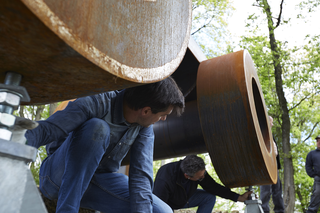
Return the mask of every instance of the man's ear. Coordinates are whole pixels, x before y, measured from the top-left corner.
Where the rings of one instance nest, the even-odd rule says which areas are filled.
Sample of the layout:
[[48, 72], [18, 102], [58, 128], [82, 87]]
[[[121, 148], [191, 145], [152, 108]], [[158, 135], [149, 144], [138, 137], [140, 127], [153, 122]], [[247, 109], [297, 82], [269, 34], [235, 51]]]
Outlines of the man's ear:
[[141, 112], [142, 116], [147, 115], [151, 113], [152, 113], [151, 108], [149, 107], [145, 107], [141, 109]]
[[190, 179], [190, 177], [185, 173], [184, 172], [184, 176], [186, 179]]

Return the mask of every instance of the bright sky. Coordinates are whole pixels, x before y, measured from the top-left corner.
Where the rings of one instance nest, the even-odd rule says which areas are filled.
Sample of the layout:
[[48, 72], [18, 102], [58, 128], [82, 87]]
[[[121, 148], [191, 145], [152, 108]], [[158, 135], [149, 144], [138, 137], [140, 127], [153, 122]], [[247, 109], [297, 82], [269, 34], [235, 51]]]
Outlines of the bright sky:
[[[285, 26], [279, 26], [275, 31], [275, 35], [277, 40], [287, 41], [293, 45], [302, 44], [305, 34], [320, 34], [320, 29], [319, 25], [320, 17], [320, 9], [316, 12], [308, 14], [313, 18], [308, 18], [304, 20], [299, 20], [295, 18], [299, 12], [299, 8], [295, 6], [298, 5], [302, 0], [285, 0], [283, 6], [283, 11], [282, 16], [285, 20], [292, 19], [291, 23], [296, 23], [294, 24], [289, 24]], [[241, 35], [245, 35], [245, 30], [246, 20], [248, 16], [254, 13], [261, 14], [261, 9], [251, 5], [257, 1], [253, 0], [234, 0], [233, 4], [236, 9], [233, 14], [233, 15], [229, 20], [229, 29], [233, 36], [235, 41], [239, 41]], [[270, 4], [273, 15], [277, 17], [280, 9], [281, 0], [269, 0], [269, 4]], [[261, 26], [261, 29], [267, 33], [267, 26]]]

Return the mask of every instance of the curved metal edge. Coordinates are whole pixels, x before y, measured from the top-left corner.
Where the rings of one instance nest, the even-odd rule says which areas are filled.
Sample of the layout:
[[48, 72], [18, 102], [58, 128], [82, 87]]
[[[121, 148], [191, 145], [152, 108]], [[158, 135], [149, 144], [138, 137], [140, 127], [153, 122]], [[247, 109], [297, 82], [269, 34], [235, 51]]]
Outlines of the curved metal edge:
[[[255, 69], [246, 77], [243, 72], [248, 70], [244, 70], [244, 55], [246, 55], [246, 51], [241, 51], [220, 57], [214, 59], [218, 65], [212, 65], [209, 59], [201, 63], [198, 72], [197, 84], [198, 104], [201, 125], [206, 144], [213, 164], [217, 166], [216, 171], [222, 182], [229, 187], [237, 187], [253, 185], [270, 184], [270, 167], [264, 163], [275, 166], [277, 164], [269, 163], [271, 155], [262, 154], [266, 151], [265, 144], [261, 149], [261, 143], [257, 144], [255, 140], [264, 141], [259, 136], [260, 126], [256, 132], [257, 126], [253, 121], [258, 118], [253, 118], [251, 114], [258, 114], [252, 110], [249, 105], [255, 104], [253, 96], [250, 103], [249, 101], [247, 88], [251, 88], [248, 92], [252, 92], [252, 84], [251, 78], [254, 72], [257, 80], [258, 78]], [[221, 118], [225, 115], [217, 114], [218, 109], [213, 108], [218, 102], [222, 108], [221, 114], [228, 113], [229, 109], [235, 110], [232, 115], [227, 118]], [[241, 148], [245, 153], [239, 154], [240, 148], [233, 147], [227, 143], [235, 140], [241, 140], [237, 143], [243, 143]], [[243, 125], [248, 125], [247, 135], [239, 137], [235, 135], [230, 140], [230, 134], [237, 134], [237, 132], [245, 130]], [[215, 126], [214, 115], [220, 117], [219, 126]], [[225, 119], [235, 119], [236, 125], [230, 121], [226, 123]], [[225, 129], [221, 125], [229, 123], [229, 129]], [[233, 153], [231, 157], [227, 150], [231, 149]], [[266, 121], [268, 130], [270, 133], [270, 127]], [[239, 110], [244, 110], [240, 117]], [[247, 81], [248, 76], [251, 76], [249, 83]], [[215, 156], [216, 150], [219, 153], [219, 156]], [[223, 95], [229, 96], [224, 100]], [[232, 72], [238, 68], [239, 72]], [[215, 153], [210, 149], [214, 147]], [[241, 104], [239, 109], [236, 104]], [[220, 142], [215, 139], [220, 137]], [[215, 72], [209, 72], [216, 68]], [[216, 78], [211, 82], [210, 78]], [[265, 105], [263, 100], [263, 107], [265, 110]], [[264, 120], [267, 117], [264, 112]], [[238, 173], [232, 172], [238, 169]], [[208, 116], [214, 116], [209, 119]], [[271, 179], [274, 179], [272, 175]]]
[[162, 80], [170, 76], [177, 68], [183, 59], [189, 43], [191, 27], [192, 15], [192, 0], [189, 0], [189, 15], [188, 26], [183, 44], [180, 51], [175, 59], [160, 67], [154, 68], [140, 68], [130, 67], [123, 64], [108, 56], [92, 45], [81, 41], [79, 38], [72, 34], [71, 30], [66, 26], [64, 22], [59, 19], [42, 0], [21, 0], [41, 21], [63, 40], [69, 45], [86, 58], [106, 71], [118, 77], [131, 81], [141, 83], [150, 83]]
[[[259, 143], [262, 153], [262, 155], [265, 161], [267, 169], [269, 173], [270, 179], [274, 185], [277, 181], [277, 165], [275, 153], [273, 144], [273, 138], [270, 124], [269, 120], [266, 106], [261, 86], [254, 63], [248, 51], [244, 49], [243, 56], [243, 61], [245, 65], [244, 67], [245, 71], [248, 94], [248, 97], [253, 118], [254, 127], [259, 138]], [[262, 132], [261, 125], [267, 125], [267, 128], [262, 128], [268, 132]], [[259, 95], [259, 98], [254, 99], [254, 94]], [[253, 91], [255, 86], [258, 90]], [[259, 109], [256, 108], [257, 105], [260, 105]], [[262, 103], [256, 103], [261, 100]]]

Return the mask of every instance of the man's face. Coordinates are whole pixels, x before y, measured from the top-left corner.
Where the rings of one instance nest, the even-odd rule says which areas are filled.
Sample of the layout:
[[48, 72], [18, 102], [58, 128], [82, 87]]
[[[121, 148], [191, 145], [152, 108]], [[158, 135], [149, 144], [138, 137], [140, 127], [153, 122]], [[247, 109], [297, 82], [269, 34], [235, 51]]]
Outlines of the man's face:
[[161, 120], [165, 121], [167, 117], [167, 115], [171, 114], [172, 110], [173, 110], [173, 106], [169, 106], [167, 110], [163, 112], [159, 112], [155, 114], [151, 112], [151, 109], [144, 113], [144, 114], [141, 118], [139, 122], [138, 122], [141, 126], [148, 127], [153, 124]]
[[207, 170], [201, 170], [197, 172], [196, 172], [194, 176], [193, 177], [189, 177], [190, 180], [195, 181], [202, 181], [203, 177], [204, 178], [206, 171]]
[[317, 143], [317, 147], [320, 151], [320, 138], [316, 139]]

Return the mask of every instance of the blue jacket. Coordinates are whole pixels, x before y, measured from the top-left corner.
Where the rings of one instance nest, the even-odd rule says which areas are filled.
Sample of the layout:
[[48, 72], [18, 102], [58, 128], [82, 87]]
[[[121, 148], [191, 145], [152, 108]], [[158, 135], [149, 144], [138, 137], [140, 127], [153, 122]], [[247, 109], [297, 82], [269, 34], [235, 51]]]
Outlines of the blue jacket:
[[130, 166], [129, 177], [131, 212], [143, 212], [148, 213], [152, 212], [152, 198], [153, 176], [153, 158], [154, 136], [152, 125], [147, 128], [141, 126], [137, 124], [131, 124], [127, 123], [123, 115], [123, 100], [124, 90], [120, 92], [114, 91], [81, 98], [69, 103], [65, 110], [56, 112], [45, 121], [40, 121], [38, 127], [31, 131], [27, 131], [26, 136], [28, 144], [37, 148], [43, 145], [47, 145], [47, 151], [48, 155], [53, 154], [62, 144], [69, 135], [84, 122], [92, 118], [99, 118], [104, 120], [110, 125], [110, 144], [105, 153], [96, 172], [117, 172], [123, 159], [130, 149]]
[[308, 154], [306, 159], [306, 163], [305, 168], [308, 175], [313, 178], [316, 176], [319, 176], [320, 178], [320, 150], [316, 149], [317, 150], [310, 151]]

